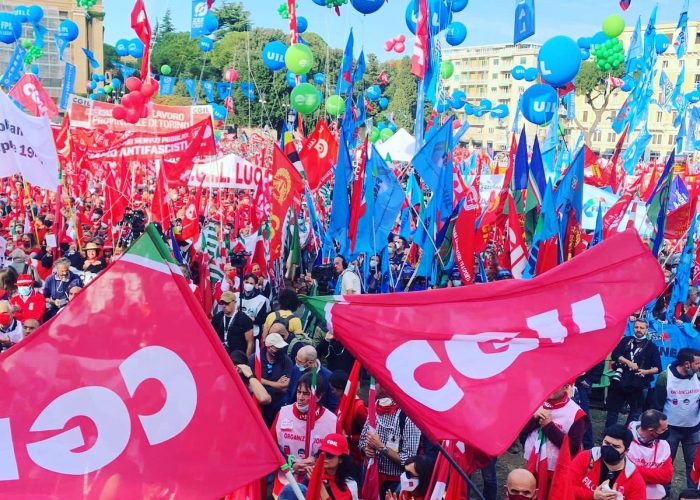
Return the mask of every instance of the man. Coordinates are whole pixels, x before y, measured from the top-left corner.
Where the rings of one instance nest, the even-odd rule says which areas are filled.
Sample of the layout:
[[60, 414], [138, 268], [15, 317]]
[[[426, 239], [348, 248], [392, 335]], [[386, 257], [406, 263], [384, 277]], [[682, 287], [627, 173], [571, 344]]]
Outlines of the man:
[[82, 291], [82, 287], [75, 285], [70, 288], [68, 295], [68, 302], [69, 302], [73, 301], [78, 294]]
[[641, 319], [637, 319], [634, 324], [634, 336], [622, 338], [612, 353], [612, 359], [616, 364], [617, 368], [616, 375], [612, 377], [607, 399], [607, 415], [605, 427], [609, 427], [617, 422], [619, 413], [628, 403], [630, 408], [626, 424], [638, 420], [642, 410], [645, 389], [649, 387], [654, 375], [660, 372], [661, 366], [660, 354], [657, 347], [651, 340], [647, 338], [648, 326], [647, 322]]
[[74, 286], [81, 286], [82, 288], [83, 283], [78, 275], [70, 271], [70, 261], [64, 257], [56, 261], [54, 265], [54, 273], [48, 277], [44, 286], [43, 294], [46, 299], [47, 309], [44, 320], [47, 320], [54, 316], [68, 301], [68, 294], [70, 289]]
[[578, 500], [620, 500], [620, 495], [626, 500], [646, 500], [646, 486], [641, 475], [632, 461], [627, 459], [626, 455], [632, 441], [632, 432], [618, 423], [605, 430], [601, 446], [578, 454], [570, 464], [569, 475], [575, 494], [574, 498]]
[[35, 269], [32, 264], [31, 259], [24, 251], [18, 248], [13, 251], [10, 256], [11, 260], [7, 267], [11, 268], [16, 272], [18, 276], [22, 274], [29, 274], [36, 283], [37, 285], [41, 285], [41, 281]]
[[384, 497], [385, 492], [389, 489], [393, 491], [399, 486], [402, 473], [407, 460], [417, 454], [421, 438], [421, 431], [406, 415], [398, 406], [394, 400], [385, 392], [380, 384], [376, 382], [376, 404], [377, 420], [376, 431], [370, 430], [369, 424], [365, 422], [360, 439], [359, 446], [367, 458], [378, 457], [380, 497]]
[[271, 313], [266, 318], [263, 330], [263, 338], [265, 338], [271, 326], [276, 323], [282, 324], [288, 332], [297, 335], [304, 335], [303, 327], [300, 318], [293, 313], [298, 309], [301, 304], [295, 291], [288, 288], [281, 291], [278, 298], [279, 310]]
[[535, 476], [529, 471], [525, 469], [515, 469], [508, 474], [505, 489], [507, 499], [533, 499], [537, 498], [537, 489]]
[[[285, 404], [286, 394], [293, 365], [292, 361], [287, 355], [285, 351], [288, 344], [282, 338], [278, 333], [270, 333], [265, 340], [265, 346], [260, 354], [261, 366], [261, 382], [271, 396], [272, 400], [270, 404], [262, 408], [262, 417], [269, 428], [271, 426], [279, 410]], [[249, 356], [249, 365], [255, 374], [255, 355]]]
[[698, 447], [698, 432], [700, 428], [700, 379], [697, 374], [700, 369], [700, 353], [688, 348], [683, 348], [678, 352], [677, 360], [670, 364], [667, 369], [658, 376], [653, 395], [655, 409], [661, 411], [668, 416], [669, 434], [667, 439], [670, 449], [672, 462], [674, 460], [679, 446], [682, 445], [686, 469], [686, 480], [689, 488], [695, 487], [690, 476], [694, 458]]
[[23, 331], [22, 324], [17, 321], [13, 316], [11, 304], [7, 301], [0, 301], [0, 350], [5, 350], [22, 340], [23, 336]]
[[227, 291], [222, 294], [218, 302], [222, 310], [214, 315], [212, 319], [212, 325], [229, 354], [234, 351], [239, 350], [244, 351], [248, 357], [254, 353], [253, 321], [244, 313], [237, 310], [237, 300], [235, 292]]
[[23, 274], [18, 277], [16, 284], [17, 286], [17, 294], [11, 297], [10, 302], [12, 306], [15, 317], [21, 322], [31, 318], [39, 321], [43, 319], [46, 309], [46, 300], [42, 294], [34, 290], [34, 286], [35, 282], [29, 274]]
[[[305, 345], [297, 351], [295, 359], [295, 365], [292, 370], [287, 393], [287, 403], [292, 403], [295, 399], [297, 382], [304, 373], [309, 373], [315, 367], [318, 373], [328, 382], [331, 377], [331, 373], [327, 368], [323, 366], [318, 358], [316, 349], [310, 345]], [[327, 391], [323, 405], [334, 413], [336, 411], [339, 401], [337, 397], [333, 391]]]
[[240, 309], [252, 320], [254, 325], [253, 332], [255, 337], [259, 336], [264, 324], [270, 308], [269, 301], [256, 286], [257, 282], [256, 276], [252, 274], [245, 274], [243, 282], [242, 290], [240, 294]]
[[342, 256], [338, 256], [333, 261], [335, 273], [338, 275], [335, 290], [335, 294], [349, 295], [350, 294], [362, 294], [361, 281], [355, 270], [355, 264], [348, 264], [347, 260]]
[[670, 484], [674, 473], [673, 463], [671, 460], [670, 445], [661, 437], [666, 435], [668, 430], [668, 421], [666, 415], [653, 408], [642, 413], [640, 422], [633, 422], [629, 425], [633, 435], [633, 440], [627, 453], [628, 459], [636, 465], [646, 484], [647, 500], [659, 500], [667, 496], [663, 485]]
[[27, 337], [40, 326], [40, 322], [38, 320], [30, 318], [25, 320], [22, 324], [23, 332], [23, 337]]
[[537, 411], [521, 433], [521, 438], [525, 436], [524, 457], [528, 462], [528, 468], [532, 473], [537, 473], [541, 461], [546, 457], [548, 476], [547, 484], [539, 484], [538, 487], [546, 497], [558, 460], [560, 448], [568, 434], [571, 454], [573, 457], [581, 448], [583, 437], [588, 424], [588, 415], [569, 396], [571, 385], [567, 383], [552, 393]]

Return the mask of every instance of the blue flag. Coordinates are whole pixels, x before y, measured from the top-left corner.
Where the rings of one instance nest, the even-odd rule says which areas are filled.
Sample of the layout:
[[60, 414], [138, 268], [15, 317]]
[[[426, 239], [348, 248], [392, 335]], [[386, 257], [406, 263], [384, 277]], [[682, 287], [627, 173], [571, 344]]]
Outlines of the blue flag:
[[188, 93], [192, 100], [192, 105], [196, 104], [198, 97], [197, 99], [196, 86], [196, 81], [193, 79], [184, 79], [183, 82], [186, 89]]
[[[671, 102], [673, 106], [678, 112], [678, 116], [684, 113], [686, 106], [685, 95], [682, 87], [685, 80], [685, 72], [686, 66], [684, 61], [681, 65], [681, 67], [673, 94], [671, 98]], [[679, 125], [674, 122], [674, 127]]]
[[339, 145], [338, 158], [334, 173], [335, 184], [333, 189], [330, 220], [328, 227], [328, 235], [339, 243], [341, 253], [349, 250], [348, 231], [350, 219], [350, 200], [348, 190], [348, 185], [350, 181], [348, 174], [352, 175], [352, 166], [346, 140], [342, 132], [339, 141]]
[[171, 76], [167, 76], [161, 75], [160, 79], [159, 94], [165, 96], [173, 94], [175, 83], [176, 85], [176, 77]]
[[215, 101], [215, 83], [212, 81], [201, 81], [201, 86], [203, 90], [205, 95], [205, 99], [207, 103], [211, 103]]
[[557, 212], [563, 215], [569, 213], [569, 208], [574, 208], [576, 219], [580, 225], [581, 222], [583, 209], [584, 160], [584, 149], [580, 149], [577, 153], [566, 172], [561, 179], [557, 187], [556, 192], [555, 206]]
[[364, 76], [366, 69], [366, 64], [365, 57], [363, 49], [359, 55], [356, 67], [353, 73], [353, 83], [357, 83], [361, 82]]
[[86, 56], [90, 65], [93, 69], [96, 69], [100, 67], [100, 64], [95, 57], [93, 52], [85, 48], [82, 48], [82, 50]]
[[635, 140], [630, 143], [622, 156], [623, 168], [628, 175], [633, 175], [636, 166], [640, 161], [645, 150], [652, 138], [652, 137], [645, 125], [639, 132]]
[[518, 44], [531, 36], [535, 34], [535, 9], [534, 0], [518, 0], [515, 10], [514, 35], [514, 44]]
[[423, 207], [423, 193], [417, 180], [413, 173], [409, 173], [408, 176], [407, 186], [406, 190], [408, 197], [411, 206], [419, 205], [419, 207]]
[[514, 182], [514, 190], [520, 190], [527, 189], [528, 181], [528, 158], [527, 141], [525, 129], [523, 127], [519, 140], [515, 158], [513, 182]]
[[204, 30], [204, 20], [208, 10], [207, 0], [192, 0], [191, 17], [191, 38], [198, 38], [206, 34]]
[[591, 248], [602, 241], [603, 241], [603, 215], [602, 204], [600, 201], [599, 205], [596, 218], [596, 222], [594, 231], [592, 239], [590, 244], [588, 248]]
[[184, 261], [178, 243], [173, 230], [172, 229], [169, 231], [171, 247], [174, 257], [181, 265]]
[[673, 323], [674, 321], [675, 310], [677, 304], [685, 304], [688, 297], [689, 283], [692, 277], [692, 269], [695, 259], [695, 253], [696, 213], [693, 213], [691, 224], [687, 234], [687, 238], [677, 269], [674, 283], [668, 305], [667, 314], [667, 321]]
[[412, 161], [413, 166], [431, 191], [435, 192], [439, 189], [441, 172], [445, 168], [450, 167], [451, 173], [451, 162], [449, 159], [451, 152], [452, 125], [454, 117], [451, 117], [430, 139], [420, 150], [414, 157]]
[[688, 22], [689, 0], [685, 0], [683, 6], [679, 19], [676, 31], [675, 31], [673, 43], [676, 53], [678, 59], [682, 59], [686, 55], [688, 44]]
[[532, 156], [529, 167], [528, 180], [529, 185], [533, 190], [539, 204], [540, 204], [546, 187], [546, 180], [541, 152], [537, 135], [536, 134], [534, 143]]
[[21, 77], [24, 66], [24, 59], [26, 55], [26, 51], [20, 44], [16, 44], [5, 71], [0, 79], [0, 85], [4, 86], [8, 88], [12, 87]]
[[673, 150], [669, 157], [663, 172], [651, 196], [647, 202], [647, 218], [656, 225], [656, 232], [653, 243], [652, 250], [653, 256], [658, 256], [664, 237], [666, 219], [672, 184], [672, 168], [675, 162], [675, 150]]
[[73, 93], [76, 79], [76, 67], [70, 63], [65, 63], [65, 69], [64, 78], [62, 86], [60, 99], [59, 103], [59, 107], [64, 110], [66, 110], [68, 106], [68, 102], [69, 96]]
[[220, 100], [223, 100], [230, 96], [233, 86], [233, 84], [229, 82], [217, 82], [217, 92]]
[[335, 94], [342, 95], [348, 94], [352, 85], [352, 68], [353, 52], [354, 38], [352, 28], [351, 29], [347, 40], [339, 75]]
[[558, 133], [559, 129], [558, 114], [555, 112], [555, 117], [551, 120], [547, 130], [547, 134], [542, 146], [542, 159], [545, 171], [551, 179], [555, 173], [555, 161], [556, 149], [559, 143]]
[[643, 49], [643, 44], [641, 30], [641, 16], [639, 16], [632, 35], [626, 57], [626, 66], [627, 74], [633, 74], [635, 70], [641, 66], [641, 62], [644, 54]]
[[540, 244], [545, 241], [556, 236], [559, 230], [559, 220], [556, 209], [554, 205], [554, 195], [551, 183], [547, 183], [543, 197], [543, 201], [537, 226], [534, 233], [527, 264], [523, 272], [523, 278], [531, 278], [535, 275], [536, 267]]

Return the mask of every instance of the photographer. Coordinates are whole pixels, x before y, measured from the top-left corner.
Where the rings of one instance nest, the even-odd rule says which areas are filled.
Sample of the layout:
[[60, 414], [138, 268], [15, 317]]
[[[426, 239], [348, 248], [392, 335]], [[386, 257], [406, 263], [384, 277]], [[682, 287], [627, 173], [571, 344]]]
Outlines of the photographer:
[[661, 365], [660, 354], [655, 344], [647, 337], [648, 331], [648, 323], [642, 319], [637, 319], [634, 324], [634, 336], [622, 338], [612, 354], [615, 371], [612, 377], [607, 399], [607, 415], [605, 427], [609, 427], [617, 422], [619, 414], [628, 403], [630, 408], [626, 424], [639, 420], [642, 410], [645, 389], [649, 387], [654, 375], [660, 372]]
[[230, 357], [235, 366], [240, 377], [247, 389], [261, 406], [270, 405], [272, 398], [265, 388], [254, 375], [251, 369], [248, 365], [248, 359], [243, 351], [237, 350], [230, 353]]

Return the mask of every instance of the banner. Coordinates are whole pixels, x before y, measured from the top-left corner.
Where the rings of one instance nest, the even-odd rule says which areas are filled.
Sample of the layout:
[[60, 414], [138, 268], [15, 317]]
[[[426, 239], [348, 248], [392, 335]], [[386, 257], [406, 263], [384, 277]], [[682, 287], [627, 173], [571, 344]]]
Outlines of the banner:
[[205, 95], [206, 102], [211, 103], [215, 101], [215, 95], [214, 97], [215, 87], [215, 82], [211, 81], [201, 81], [201, 85]]
[[159, 134], [190, 127], [212, 116], [212, 107], [207, 105], [197, 106], [168, 106], [152, 103], [150, 116], [140, 120], [135, 124], [130, 124], [122, 120], [117, 120], [112, 117], [112, 111], [116, 105], [71, 95], [69, 101], [68, 111], [72, 126], [90, 129], [99, 128], [107, 128], [117, 131], [137, 131], [155, 134]]
[[177, 78], [176, 77], [168, 76], [161, 75], [159, 83], [160, 83], [159, 90], [159, 94], [162, 96], [172, 95], [173, 93]]
[[58, 188], [59, 181], [59, 166], [57, 153], [50, 123], [47, 117], [33, 117], [21, 111], [4, 92], [0, 91], [0, 177], [6, 177], [22, 173], [25, 181], [35, 186], [54, 191]]
[[223, 100], [230, 96], [233, 88], [233, 83], [225, 82], [217, 82], [217, 92], [220, 100]]
[[21, 76], [24, 66], [24, 59], [26, 55], [26, 50], [19, 44], [17, 44], [11, 56], [6, 69], [3, 75], [0, 79], [0, 85], [8, 88], [12, 87]]
[[66, 63], [65, 66], [64, 78], [61, 90], [61, 94], [60, 99], [59, 106], [61, 110], [67, 110], [70, 96], [73, 93], [76, 79], [76, 66], [70, 63]]
[[525, 40], [535, 34], [535, 9], [534, 0], [518, 0], [515, 10], [514, 44], [517, 44]]
[[198, 38], [201, 36], [205, 35], [204, 28], [204, 18], [208, 11], [207, 0], [192, 0], [191, 17], [191, 38]]
[[37, 76], [32, 73], [25, 73], [9, 92], [9, 96], [18, 102], [31, 114], [35, 116], [46, 116], [51, 119], [58, 117], [58, 110], [53, 100], [49, 95], [41, 84]]
[[230, 154], [211, 162], [196, 163], [190, 175], [189, 185], [193, 187], [199, 187], [202, 174], [206, 176], [201, 184], [205, 188], [221, 188], [254, 189], [258, 186], [263, 176], [270, 176], [269, 170], [261, 166], [254, 164], [235, 154]]
[[196, 81], [193, 79], [184, 79], [183, 82], [189, 96], [191, 97], [193, 105], [197, 104], [198, 97], [197, 99], [196, 85]]

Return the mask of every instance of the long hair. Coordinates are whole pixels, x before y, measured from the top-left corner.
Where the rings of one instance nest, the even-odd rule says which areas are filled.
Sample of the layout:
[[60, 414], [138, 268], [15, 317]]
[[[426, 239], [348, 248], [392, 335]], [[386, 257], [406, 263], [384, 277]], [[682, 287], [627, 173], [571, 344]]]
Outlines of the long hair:
[[347, 454], [339, 456], [339, 462], [335, 477], [335, 482], [338, 488], [342, 491], [347, 491], [347, 480], [353, 480], [356, 473], [356, 469], [349, 455]]
[[417, 455], [406, 460], [405, 465], [414, 464], [417, 474], [419, 482], [418, 486], [412, 493], [412, 497], [422, 497], [426, 495], [431, 479], [434, 466], [434, 462], [430, 459], [422, 455]]

